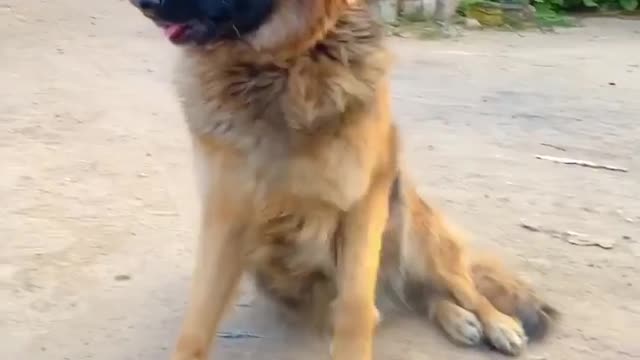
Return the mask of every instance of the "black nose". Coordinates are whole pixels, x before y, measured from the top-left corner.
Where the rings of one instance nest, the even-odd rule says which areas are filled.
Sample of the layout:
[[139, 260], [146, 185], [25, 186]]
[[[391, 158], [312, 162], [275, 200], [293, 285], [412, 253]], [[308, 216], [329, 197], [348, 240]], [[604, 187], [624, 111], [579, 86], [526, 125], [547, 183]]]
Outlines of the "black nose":
[[158, 10], [161, 6], [162, 4], [162, 0], [133, 0], [134, 4], [142, 10], [145, 11], [154, 11]]
[[[131, 2], [147, 16], [155, 20], [174, 23], [184, 23], [194, 19], [200, 18], [205, 15], [199, 7], [199, 2], [204, 1], [211, 1], [216, 4], [221, 1], [224, 3], [232, 1], [230, 0], [147, 0], [128, 0]], [[248, 0], [252, 1], [256, 0]]]

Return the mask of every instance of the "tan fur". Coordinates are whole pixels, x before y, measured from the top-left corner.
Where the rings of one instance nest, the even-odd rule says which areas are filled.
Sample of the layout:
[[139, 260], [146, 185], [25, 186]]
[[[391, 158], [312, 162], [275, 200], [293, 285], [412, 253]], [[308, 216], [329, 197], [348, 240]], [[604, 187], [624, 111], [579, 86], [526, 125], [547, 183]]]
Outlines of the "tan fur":
[[202, 202], [202, 215], [199, 244], [189, 305], [173, 360], [206, 360], [215, 330], [244, 270], [251, 271], [263, 292], [295, 312], [314, 314], [319, 321], [330, 315], [333, 332], [333, 360], [370, 360], [377, 313], [374, 302], [377, 283], [391, 286], [405, 302], [425, 307], [454, 340], [473, 345], [485, 337], [501, 351], [518, 354], [527, 340], [518, 316], [525, 310], [535, 318], [555, 313], [517, 280], [490, 265], [469, 262], [461, 241], [439, 215], [422, 201], [399, 167], [397, 137], [390, 113], [388, 80], [389, 60], [381, 38], [383, 31], [364, 7], [339, 0], [280, 0], [274, 17], [246, 41], [230, 41], [203, 48], [184, 49], [177, 84], [193, 142]]

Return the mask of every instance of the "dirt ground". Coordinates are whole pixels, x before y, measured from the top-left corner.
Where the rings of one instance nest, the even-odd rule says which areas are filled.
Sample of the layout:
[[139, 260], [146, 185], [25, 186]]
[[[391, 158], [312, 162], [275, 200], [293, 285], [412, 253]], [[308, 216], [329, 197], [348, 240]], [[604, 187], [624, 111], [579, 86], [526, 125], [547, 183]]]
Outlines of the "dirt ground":
[[[176, 52], [126, 1], [0, 0], [0, 353], [2, 360], [167, 359], [185, 304], [191, 268], [196, 216], [188, 141], [171, 85], [171, 68]], [[396, 39], [390, 41], [398, 56], [393, 82], [395, 112], [404, 136], [405, 157], [424, 193], [446, 210], [455, 221], [473, 234], [474, 244], [500, 252], [565, 314], [562, 323], [545, 343], [531, 345], [523, 360], [623, 360], [640, 358], [640, 183], [640, 22], [598, 19], [585, 21], [585, 27], [549, 33], [472, 32], [456, 39], [424, 42]], [[219, 339], [215, 359], [328, 359], [328, 343], [280, 323], [268, 306], [246, 289], [223, 330], [256, 334], [258, 339]], [[399, 315], [388, 317], [378, 334], [377, 359], [502, 359], [487, 350], [463, 349], [452, 345], [422, 320]], [[520, 225], [522, 220], [548, 230], [580, 232], [595, 240], [615, 241], [613, 249], [576, 246], [551, 233], [529, 231]], [[564, 165], [534, 158], [537, 154], [585, 159], [629, 168], [627, 173]]]

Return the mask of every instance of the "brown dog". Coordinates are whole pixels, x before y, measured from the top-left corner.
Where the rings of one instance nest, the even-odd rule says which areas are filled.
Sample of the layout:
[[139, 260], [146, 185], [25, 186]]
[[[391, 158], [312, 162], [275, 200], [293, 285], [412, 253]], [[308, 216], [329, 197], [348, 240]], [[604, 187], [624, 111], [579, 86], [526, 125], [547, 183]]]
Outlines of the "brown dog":
[[389, 62], [381, 27], [372, 17], [367, 7], [354, 0], [131, 0], [165, 30], [169, 40], [184, 47], [177, 84], [193, 142], [202, 199], [202, 222], [190, 302], [173, 360], [205, 360], [219, 322], [244, 270], [252, 271], [261, 290], [291, 310], [309, 311], [321, 318], [330, 316], [333, 333], [333, 360], [368, 360], [372, 358], [372, 339], [377, 320], [375, 297], [377, 284], [388, 285], [408, 304], [426, 306], [433, 318], [453, 340], [470, 346], [486, 339], [495, 349], [508, 354], [519, 354], [530, 336], [543, 334], [556, 311], [537, 298], [527, 286], [491, 262], [470, 261], [459, 236], [418, 195], [399, 164], [397, 132], [391, 120], [388, 82]]

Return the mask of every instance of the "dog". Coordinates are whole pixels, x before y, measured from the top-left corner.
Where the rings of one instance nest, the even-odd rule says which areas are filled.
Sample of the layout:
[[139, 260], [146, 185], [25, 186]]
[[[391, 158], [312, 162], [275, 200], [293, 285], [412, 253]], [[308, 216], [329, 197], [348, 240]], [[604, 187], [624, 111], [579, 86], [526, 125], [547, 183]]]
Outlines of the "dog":
[[419, 196], [399, 158], [399, 137], [390, 112], [389, 76], [390, 58], [383, 40], [384, 30], [365, 3], [357, 0], [131, 0], [147, 17], [164, 30], [167, 38], [182, 49], [175, 82], [192, 141], [201, 205], [201, 225], [190, 299], [172, 360], [204, 360], [208, 356], [214, 335], [243, 273], [252, 273], [260, 291], [295, 313], [327, 319], [332, 333], [332, 359], [337, 360], [372, 360], [372, 343], [378, 320], [376, 294], [387, 289], [412, 308], [425, 310], [425, 318], [433, 319], [454, 342], [470, 346], [485, 341], [504, 354], [519, 355], [529, 339], [543, 336], [559, 314], [522, 281], [492, 260], [484, 260], [469, 252], [457, 231]]

